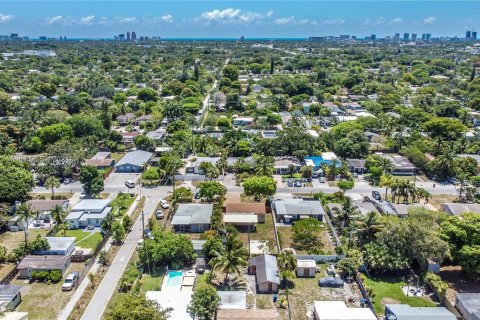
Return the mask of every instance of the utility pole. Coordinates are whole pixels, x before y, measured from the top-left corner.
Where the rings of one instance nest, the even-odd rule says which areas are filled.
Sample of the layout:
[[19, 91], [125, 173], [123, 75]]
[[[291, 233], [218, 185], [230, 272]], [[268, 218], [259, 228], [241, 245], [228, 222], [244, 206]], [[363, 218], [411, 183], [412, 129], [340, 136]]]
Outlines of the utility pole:
[[144, 213], [143, 208], [141, 213], [142, 217], [142, 237], [145, 242], [145, 230], [144, 217]]

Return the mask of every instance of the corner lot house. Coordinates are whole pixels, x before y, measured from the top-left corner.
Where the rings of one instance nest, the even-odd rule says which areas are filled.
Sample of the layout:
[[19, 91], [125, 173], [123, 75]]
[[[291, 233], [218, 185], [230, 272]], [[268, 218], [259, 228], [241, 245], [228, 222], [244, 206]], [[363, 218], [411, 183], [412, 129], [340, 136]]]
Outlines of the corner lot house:
[[252, 274], [256, 276], [256, 283], [258, 292], [263, 293], [274, 293], [278, 291], [278, 287], [280, 283], [278, 266], [276, 257], [272, 255], [264, 254], [250, 259], [248, 267], [249, 274]]
[[480, 293], [457, 293], [456, 296], [455, 305], [457, 309], [465, 320], [480, 320]]
[[145, 164], [147, 164], [152, 157], [153, 153], [141, 150], [135, 150], [137, 151], [128, 152], [115, 166], [115, 171], [125, 173], [138, 173], [143, 171]]
[[320, 201], [316, 200], [292, 199], [282, 199], [274, 201], [272, 206], [275, 213], [276, 219], [279, 223], [280, 222], [290, 223], [296, 220], [307, 218], [314, 218], [322, 222], [325, 212]]
[[412, 307], [408, 305], [404, 304], [387, 304], [385, 307], [385, 320], [420, 320], [424, 319], [447, 320], [456, 320], [456, 316], [445, 308], [443, 307]]
[[18, 285], [0, 285], [0, 311], [7, 310], [14, 310], [22, 300], [20, 291], [22, 287]]
[[174, 230], [180, 232], [189, 232], [200, 233], [206, 231], [210, 229], [210, 223], [213, 210], [213, 204], [180, 204], [177, 209], [171, 223]]
[[59, 270], [64, 274], [70, 265], [70, 257], [68, 256], [51, 255], [39, 256], [34, 256], [30, 255], [23, 258], [16, 268], [19, 270], [19, 278], [23, 278], [25, 279], [30, 278], [33, 271], [46, 271]]
[[377, 319], [374, 313], [368, 308], [348, 308], [344, 301], [314, 301], [314, 319], [317, 320], [375, 320]]
[[109, 205], [111, 200], [107, 199], [84, 199], [72, 208], [71, 212], [67, 215], [66, 219], [69, 229], [73, 229], [86, 228], [87, 226], [91, 226], [100, 227], [103, 220], [110, 213], [112, 209]]
[[76, 238], [74, 237], [45, 237], [50, 247], [48, 250], [33, 251], [33, 254], [38, 255], [57, 255], [70, 256], [75, 249], [74, 245]]

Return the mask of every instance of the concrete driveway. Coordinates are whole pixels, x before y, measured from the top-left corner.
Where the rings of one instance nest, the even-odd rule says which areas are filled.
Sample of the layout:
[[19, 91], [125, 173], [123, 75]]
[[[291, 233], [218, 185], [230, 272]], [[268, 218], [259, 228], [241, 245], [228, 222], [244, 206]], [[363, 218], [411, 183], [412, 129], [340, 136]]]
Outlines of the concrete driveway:
[[139, 179], [141, 175], [140, 173], [121, 173], [113, 172], [105, 181], [104, 186], [105, 184], [105, 189], [125, 187], [125, 183], [127, 180], [131, 180], [136, 183]]

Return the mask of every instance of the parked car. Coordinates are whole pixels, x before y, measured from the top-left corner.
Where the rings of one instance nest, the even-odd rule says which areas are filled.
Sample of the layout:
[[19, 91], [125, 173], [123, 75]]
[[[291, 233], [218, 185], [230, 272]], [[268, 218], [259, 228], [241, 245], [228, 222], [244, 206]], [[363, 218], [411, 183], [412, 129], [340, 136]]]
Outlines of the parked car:
[[145, 237], [146, 237], [150, 239], [154, 239], [152, 232], [150, 229], [145, 229], [144, 231]]
[[296, 187], [302, 187], [302, 185], [303, 185], [301, 181], [296, 181], [294, 185]]
[[155, 215], [158, 220], [160, 220], [164, 218], [164, 214], [162, 210], [161, 209], [157, 209]]
[[324, 277], [326, 278], [322, 278], [318, 281], [318, 285], [321, 287], [339, 288], [344, 286], [344, 281], [339, 278], [331, 277]]
[[168, 209], [169, 207], [169, 203], [165, 200], [160, 200], [160, 206], [164, 209]]
[[326, 178], [324, 177], [320, 177], [319, 180], [320, 183], [326, 183]]
[[382, 200], [381, 194], [377, 191], [372, 191], [372, 196], [375, 200], [380, 201]]
[[65, 178], [63, 182], [65, 184], [69, 184], [73, 182], [73, 180], [69, 178]]
[[75, 286], [78, 280], [79, 274], [78, 272], [72, 272], [64, 279], [64, 283], [62, 285], [62, 291], [68, 291], [72, 290]]
[[135, 249], [139, 250], [143, 245], [144, 241], [143, 239], [139, 239], [137, 243], [137, 248]]
[[131, 180], [127, 180], [125, 183], [125, 185], [129, 188], [134, 188], [135, 186], [135, 182], [134, 182]]
[[288, 180], [290, 181], [287, 182], [287, 186], [289, 187], [293, 187], [294, 185], [293, 181]]
[[198, 200], [199, 198], [200, 200], [200, 193], [198, 192], [196, 192], [194, 196], [194, 199]]

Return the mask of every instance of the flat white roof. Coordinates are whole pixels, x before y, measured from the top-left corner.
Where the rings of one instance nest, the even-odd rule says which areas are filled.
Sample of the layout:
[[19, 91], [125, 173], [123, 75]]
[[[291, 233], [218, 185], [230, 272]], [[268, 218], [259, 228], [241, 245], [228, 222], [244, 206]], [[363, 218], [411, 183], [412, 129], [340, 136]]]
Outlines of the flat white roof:
[[346, 306], [345, 302], [341, 301], [314, 301], [314, 310], [316, 319], [321, 320], [377, 320], [373, 312], [368, 308], [350, 308]]
[[302, 268], [316, 268], [316, 264], [315, 260], [297, 260], [297, 267]]
[[325, 160], [334, 160], [338, 159], [338, 158], [334, 152], [322, 152], [321, 155], [322, 159]]
[[226, 214], [228, 215], [224, 215], [224, 223], [258, 223], [258, 216], [254, 214]]
[[169, 316], [169, 320], [188, 320], [192, 319], [187, 311], [187, 307], [190, 302], [191, 298], [192, 292], [188, 290], [176, 291], [167, 290], [165, 291], [146, 291], [146, 299], [157, 302], [162, 309], [173, 308]]

